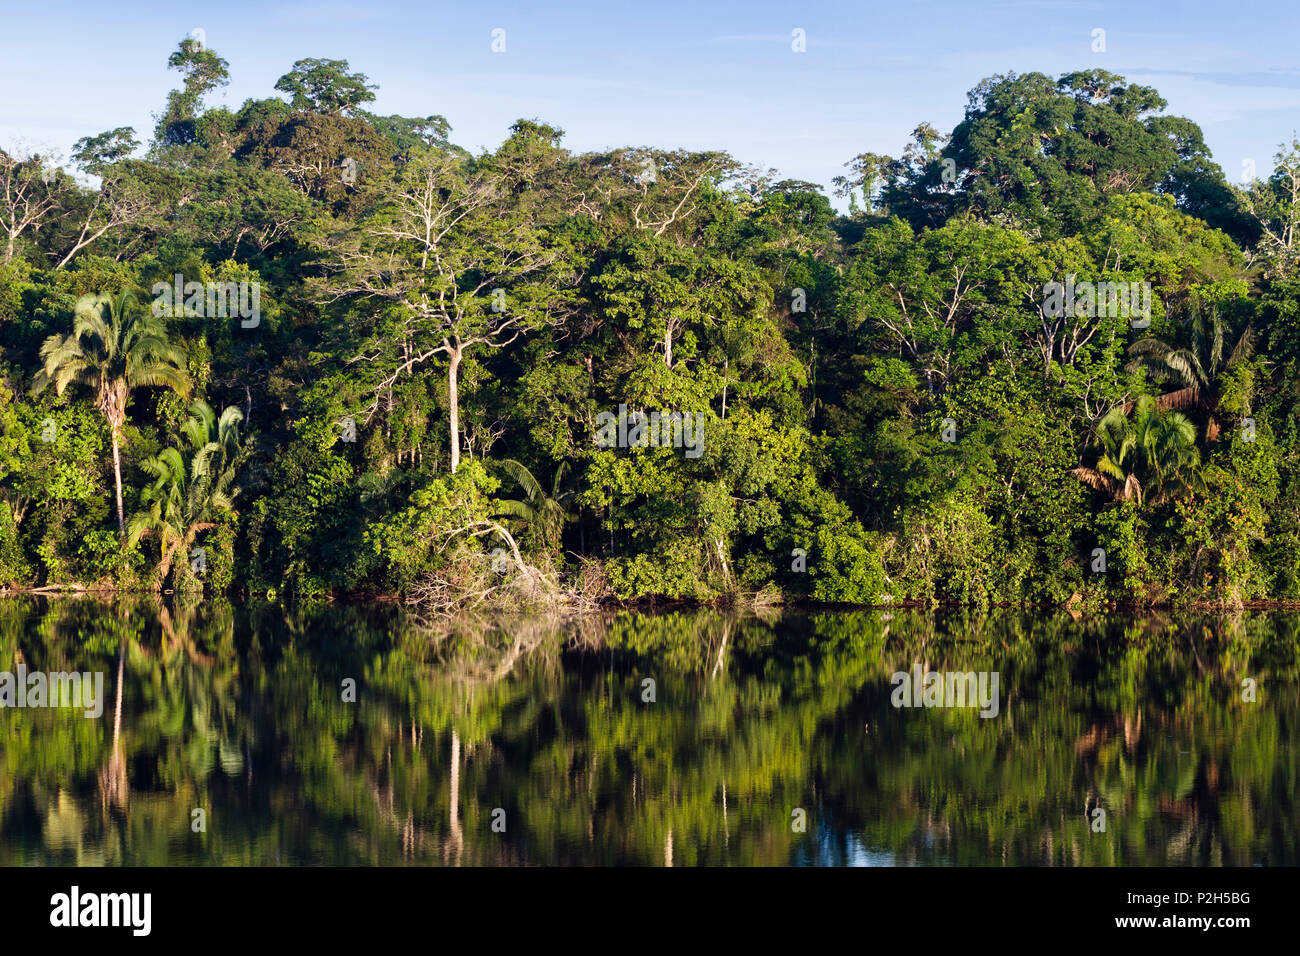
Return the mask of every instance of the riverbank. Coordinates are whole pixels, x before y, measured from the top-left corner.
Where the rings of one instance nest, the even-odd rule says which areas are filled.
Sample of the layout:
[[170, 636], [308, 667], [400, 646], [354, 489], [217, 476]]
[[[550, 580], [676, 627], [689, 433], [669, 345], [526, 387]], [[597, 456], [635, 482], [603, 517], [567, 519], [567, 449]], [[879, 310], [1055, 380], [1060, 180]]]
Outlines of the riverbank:
[[[1151, 611], [1193, 610], [1212, 611], [1257, 610], [1266, 611], [1300, 610], [1300, 599], [1257, 599], [1235, 602], [1197, 599], [1184, 601], [1072, 600], [1063, 603], [1002, 601], [978, 602], [901, 600], [871, 604], [814, 601], [764, 593], [722, 596], [712, 599], [687, 599], [649, 596], [624, 601], [608, 595], [595, 598], [572, 591], [561, 591], [530, 602], [506, 601], [487, 603], [487, 610], [527, 612], [600, 610], [659, 611], [686, 610], [752, 610], [775, 609], [809, 612], [920, 610], [954, 611], [974, 609], [1024, 610], [1028, 611], [1061, 610], [1073, 613], [1141, 613]], [[26, 587], [0, 587], [0, 596], [141, 596], [170, 597], [203, 596], [211, 593], [201, 589], [180, 590], [71, 585], [51, 585]], [[271, 594], [259, 597], [239, 590], [225, 597], [232, 601], [260, 600], [279, 601], [287, 597], [293, 603], [379, 604], [422, 608], [422, 602], [410, 595], [392, 592], [348, 592], [300, 598]]]

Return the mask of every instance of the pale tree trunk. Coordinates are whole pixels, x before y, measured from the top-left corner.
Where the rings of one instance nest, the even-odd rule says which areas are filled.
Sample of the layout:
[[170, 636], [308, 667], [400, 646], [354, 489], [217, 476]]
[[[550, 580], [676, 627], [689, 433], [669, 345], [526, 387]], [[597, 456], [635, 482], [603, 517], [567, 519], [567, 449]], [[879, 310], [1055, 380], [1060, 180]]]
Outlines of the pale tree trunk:
[[452, 736], [450, 776], [450, 827], [449, 844], [445, 851], [454, 854], [455, 864], [459, 864], [463, 846], [463, 833], [459, 812], [460, 740], [457, 732], [453, 729]]
[[724, 385], [722, 395], [722, 420], [725, 421], [727, 409], [727, 400], [729, 380], [729, 356], [724, 361]]
[[460, 743], [458, 733], [453, 729], [450, 763], [450, 820], [453, 833], [457, 833], [460, 829], [459, 810], [459, 781]]
[[117, 760], [120, 753], [120, 736], [122, 709], [124, 670], [124, 664], [126, 649], [126, 637], [120, 639], [119, 658], [115, 694], [113, 741], [113, 759]]
[[116, 506], [120, 537], [125, 537], [125, 528], [119, 444], [119, 433], [117, 427], [111, 428], [114, 467]]
[[462, 351], [459, 347], [450, 353], [448, 376], [449, 420], [451, 464], [451, 473], [455, 473], [458, 467], [460, 459], [459, 436], [459, 422], [458, 369], [462, 356]]
[[128, 787], [125, 761], [120, 742], [126, 638], [124, 636], [120, 642], [117, 674], [112, 743], [112, 751], [107, 766], [100, 771], [100, 781], [103, 794], [108, 803], [112, 805], [122, 805], [128, 792]]

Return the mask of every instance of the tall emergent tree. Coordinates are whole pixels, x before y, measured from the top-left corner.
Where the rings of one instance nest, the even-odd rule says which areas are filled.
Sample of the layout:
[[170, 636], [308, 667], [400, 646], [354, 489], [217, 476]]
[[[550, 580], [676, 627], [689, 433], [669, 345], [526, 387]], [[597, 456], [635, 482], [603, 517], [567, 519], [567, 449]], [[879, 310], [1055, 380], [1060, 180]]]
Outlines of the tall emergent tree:
[[170, 92], [165, 110], [159, 118], [155, 131], [156, 144], [163, 146], [184, 146], [196, 142], [196, 119], [203, 107], [203, 98], [210, 92], [229, 83], [229, 63], [206, 46], [202, 40], [192, 36], [183, 39], [168, 60], [168, 67], [179, 71], [184, 77], [183, 88]]
[[317, 286], [324, 299], [367, 301], [378, 323], [353, 360], [376, 369], [369, 416], [392, 404], [395, 385], [424, 363], [439, 356], [447, 361], [448, 419], [451, 471], [458, 469], [461, 452], [459, 373], [463, 360], [476, 349], [502, 349], [548, 316], [553, 295], [539, 279], [560, 259], [531, 214], [512, 199], [513, 187], [509, 173], [481, 162], [473, 168], [459, 157], [430, 150], [411, 160], [398, 174], [390, 196], [359, 228], [343, 230], [326, 239], [328, 278]]
[[275, 89], [289, 95], [292, 108], [296, 110], [308, 110], [328, 114], [353, 112], [360, 104], [373, 101], [375, 86], [366, 82], [368, 78], [362, 73], [350, 73], [348, 60], [305, 58], [295, 62], [292, 69], [276, 82]]

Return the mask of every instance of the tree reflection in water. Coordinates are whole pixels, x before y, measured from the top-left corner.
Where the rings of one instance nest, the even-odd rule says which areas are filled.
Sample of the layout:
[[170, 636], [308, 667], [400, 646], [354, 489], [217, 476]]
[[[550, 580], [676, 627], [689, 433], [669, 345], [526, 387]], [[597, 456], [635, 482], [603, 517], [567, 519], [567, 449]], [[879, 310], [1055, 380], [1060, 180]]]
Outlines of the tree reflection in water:
[[[0, 864], [644, 864], [1300, 864], [1296, 802], [1300, 761], [1292, 733], [1300, 707], [1300, 620], [1289, 614], [1077, 619], [1066, 613], [965, 615], [874, 611], [740, 615], [712, 611], [600, 614], [569, 620], [451, 621], [435, 632], [390, 607], [197, 604], [20, 598], [0, 599], [0, 671], [21, 657], [32, 670], [102, 670], [114, 696], [98, 721], [71, 710], [0, 709]], [[889, 677], [916, 664], [926, 670], [999, 671], [1003, 708], [987, 721], [966, 709], [894, 709]], [[807, 832], [790, 827], [795, 807], [807, 811]], [[190, 830], [195, 808], [206, 811], [207, 832]], [[1242, 700], [1243, 679], [1257, 681], [1257, 702]], [[356, 703], [342, 699], [346, 678], [356, 680]], [[490, 826], [496, 809], [505, 811], [505, 833]], [[642, 700], [645, 679], [654, 679], [655, 701]], [[1092, 829], [1096, 809], [1104, 810], [1105, 832]]]

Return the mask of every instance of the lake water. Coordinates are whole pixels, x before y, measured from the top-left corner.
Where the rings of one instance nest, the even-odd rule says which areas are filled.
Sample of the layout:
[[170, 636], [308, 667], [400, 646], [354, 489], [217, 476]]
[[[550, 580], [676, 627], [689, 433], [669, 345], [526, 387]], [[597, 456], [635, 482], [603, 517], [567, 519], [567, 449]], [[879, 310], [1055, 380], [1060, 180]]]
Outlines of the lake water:
[[[1062, 612], [729, 614], [707, 611], [429, 625], [390, 607], [261, 605], [0, 597], [0, 671], [100, 672], [106, 699], [98, 719], [71, 708], [0, 708], [0, 865], [320, 864], [1203, 865], [1300, 865], [1300, 617], [1281, 614], [1074, 617]], [[998, 674], [998, 713], [987, 718], [971, 707], [894, 707], [895, 672]]]

